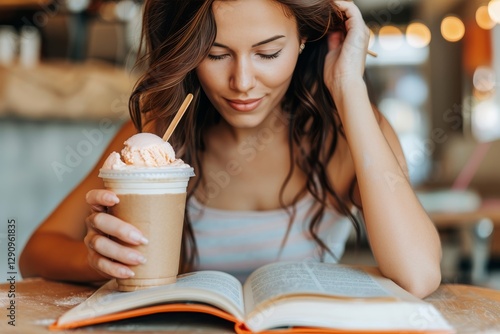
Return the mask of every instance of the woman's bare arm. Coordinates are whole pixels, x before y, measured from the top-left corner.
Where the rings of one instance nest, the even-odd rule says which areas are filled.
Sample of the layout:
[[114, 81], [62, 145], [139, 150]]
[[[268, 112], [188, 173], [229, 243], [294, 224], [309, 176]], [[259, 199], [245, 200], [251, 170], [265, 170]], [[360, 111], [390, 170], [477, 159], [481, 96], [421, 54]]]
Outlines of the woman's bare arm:
[[[417, 198], [410, 183], [402, 150], [397, 137], [392, 128], [381, 114], [377, 123], [377, 111], [373, 112], [367, 99], [360, 99], [358, 95], [356, 101], [343, 101], [341, 104], [346, 114], [355, 108], [364, 108], [367, 120], [362, 122], [345, 121], [344, 126], [347, 136], [357, 178], [356, 196], [362, 204], [363, 213], [368, 237], [375, 258], [382, 273], [393, 280], [407, 290], [420, 297], [426, 296], [437, 288], [441, 280], [440, 271], [441, 250], [439, 237], [435, 227]], [[363, 88], [363, 83], [353, 84], [353, 87]], [[376, 117], [370, 118], [369, 112]], [[352, 116], [344, 115], [346, 119]], [[366, 102], [357, 104], [362, 100]]]
[[[98, 178], [98, 171], [109, 154], [113, 151], [121, 150], [124, 141], [136, 132], [132, 123], [128, 122], [116, 134], [93, 169], [71, 193], [66, 197], [50, 215], [33, 233], [23, 250], [20, 257], [20, 269], [23, 277], [39, 276], [50, 279], [86, 282], [104, 280], [103, 276], [89, 266], [87, 258], [87, 249], [83, 241], [86, 231], [85, 220], [90, 213], [90, 208], [86, 201], [86, 194], [92, 189], [103, 188], [102, 180]], [[110, 205], [114, 203], [111, 200]]]
[[369, 32], [356, 5], [346, 1], [334, 1], [348, 17], [346, 23], [347, 33], [345, 37], [333, 32], [329, 37], [329, 52], [325, 61], [325, 83], [335, 101], [345, 134], [351, 156], [366, 225], [367, 233], [374, 256], [382, 273], [416, 296], [423, 297], [434, 291], [440, 283], [441, 275], [440, 270], [441, 250], [439, 236], [435, 227], [414, 193], [408, 177], [402, 151], [395, 133], [385, 119], [372, 108], [363, 75], [369, 36]]

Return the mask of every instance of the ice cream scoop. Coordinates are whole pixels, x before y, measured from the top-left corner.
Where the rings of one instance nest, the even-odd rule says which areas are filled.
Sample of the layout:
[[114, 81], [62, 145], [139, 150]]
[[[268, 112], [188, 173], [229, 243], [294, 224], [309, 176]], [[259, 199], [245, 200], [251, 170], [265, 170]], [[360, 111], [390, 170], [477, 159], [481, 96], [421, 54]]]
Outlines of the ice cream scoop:
[[150, 133], [140, 133], [131, 137], [124, 142], [124, 147], [121, 152], [122, 157], [125, 163], [129, 165], [133, 165], [137, 167], [160, 167], [170, 165], [175, 159], [175, 153], [171, 145], [158, 136]]
[[103, 169], [114, 170], [121, 170], [131, 168], [154, 168], [171, 166], [180, 167], [187, 166], [181, 159], [176, 159], [174, 150], [170, 144], [157, 135], [149, 133], [138, 133], [127, 139], [124, 143], [124, 147], [121, 151], [121, 155], [116, 152], [112, 152], [103, 164]]
[[191, 102], [193, 98], [193, 94], [188, 94], [162, 138], [152, 133], [139, 133], [132, 136], [124, 142], [124, 147], [121, 152], [121, 156], [116, 152], [112, 152], [105, 161], [102, 169], [107, 170], [122, 170], [132, 168], [160, 168], [169, 166], [176, 167], [191, 167], [175, 157], [175, 152], [168, 140]]

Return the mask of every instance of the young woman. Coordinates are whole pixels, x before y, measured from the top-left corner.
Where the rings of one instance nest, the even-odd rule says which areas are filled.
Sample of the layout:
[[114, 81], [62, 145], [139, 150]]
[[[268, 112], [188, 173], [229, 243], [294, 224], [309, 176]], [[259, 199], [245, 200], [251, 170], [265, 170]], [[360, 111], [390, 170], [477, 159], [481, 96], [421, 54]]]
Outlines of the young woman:
[[[405, 162], [397, 137], [385, 119], [371, 104], [363, 77], [369, 34], [358, 9], [352, 2], [325, 0], [145, 0], [143, 27], [147, 69], [130, 98], [132, 121], [117, 134], [102, 157], [121, 149], [123, 141], [139, 130], [162, 135], [188, 92], [194, 93], [195, 99], [171, 139], [178, 156], [195, 168], [197, 176], [189, 182], [182, 270], [221, 269], [242, 275], [267, 262], [296, 259], [334, 261], [340, 258], [352, 223], [358, 227], [353, 211], [361, 211], [372, 251], [382, 273], [416, 296], [425, 297], [439, 286], [441, 249], [438, 234], [416, 197], [408, 180]], [[112, 277], [126, 278], [133, 275], [134, 266], [146, 260], [141, 254], [110, 239], [109, 234], [131, 245], [147, 242], [138, 229], [106, 213], [106, 208], [119, 202], [116, 195], [103, 189], [97, 175], [102, 159], [90, 174], [34, 233], [20, 258], [23, 277], [38, 275], [54, 279], [78, 281], [96, 281]]]

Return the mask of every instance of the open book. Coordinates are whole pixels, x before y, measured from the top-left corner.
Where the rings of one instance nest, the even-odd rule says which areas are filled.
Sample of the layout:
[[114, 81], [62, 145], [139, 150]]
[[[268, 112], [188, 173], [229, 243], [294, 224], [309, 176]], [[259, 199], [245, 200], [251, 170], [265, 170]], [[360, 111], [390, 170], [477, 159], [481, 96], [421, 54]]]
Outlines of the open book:
[[454, 333], [452, 328], [432, 305], [413, 296], [388, 279], [381, 276], [376, 268], [309, 262], [277, 262], [262, 267], [253, 272], [243, 285], [234, 277], [226, 273], [214, 271], [199, 271], [179, 276], [176, 283], [132, 292], [118, 292], [115, 280], [105, 284], [84, 302], [64, 314], [52, 325], [50, 329], [68, 329], [149, 314], [164, 312], [186, 311], [207, 313], [234, 322], [236, 333], [264, 332], [275, 333], [297, 332], [312, 333], [325, 333], [345, 331], [375, 333], [399, 332]]

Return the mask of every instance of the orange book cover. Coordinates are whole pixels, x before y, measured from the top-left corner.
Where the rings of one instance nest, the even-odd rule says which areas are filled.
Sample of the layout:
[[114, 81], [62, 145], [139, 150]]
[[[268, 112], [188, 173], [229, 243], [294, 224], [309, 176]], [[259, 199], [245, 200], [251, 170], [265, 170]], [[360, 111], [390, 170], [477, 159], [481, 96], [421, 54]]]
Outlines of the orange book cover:
[[200, 271], [179, 276], [176, 283], [132, 292], [118, 292], [115, 280], [109, 281], [84, 302], [65, 313], [50, 326], [50, 330], [61, 330], [99, 324], [151, 314], [175, 312], [194, 312], [208, 314], [234, 323], [234, 329], [236, 334], [263, 333], [371, 333], [454, 333], [453, 329], [433, 306], [411, 295], [389, 280], [382, 277], [375, 268], [365, 268], [342, 265], [306, 262], [279, 262], [261, 267], [251, 274], [243, 285], [234, 277], [226, 273], [214, 271]]

